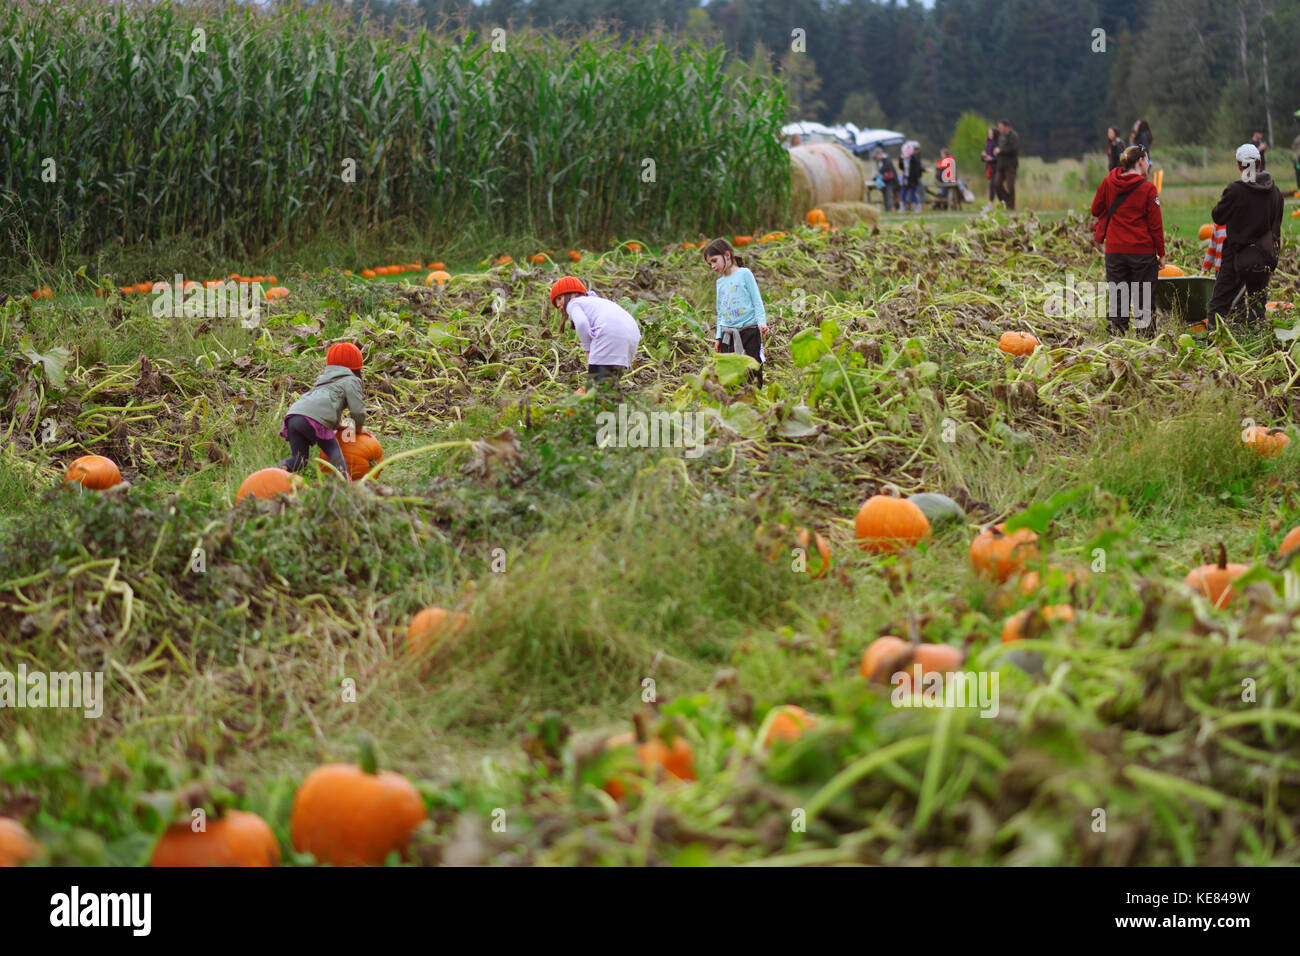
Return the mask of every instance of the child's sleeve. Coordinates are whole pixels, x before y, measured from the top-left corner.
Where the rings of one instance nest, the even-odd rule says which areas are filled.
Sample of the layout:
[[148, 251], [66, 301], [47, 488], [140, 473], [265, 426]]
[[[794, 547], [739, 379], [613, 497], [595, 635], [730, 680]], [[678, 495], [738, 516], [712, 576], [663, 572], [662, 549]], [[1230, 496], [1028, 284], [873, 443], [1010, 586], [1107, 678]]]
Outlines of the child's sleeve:
[[348, 407], [354, 426], [359, 433], [364, 426], [366, 418], [366, 414], [360, 381], [354, 375], [344, 381], [344, 390]]
[[746, 270], [745, 277], [745, 284], [754, 309], [758, 325], [762, 327], [767, 325], [766, 313], [764, 304], [754, 276], [752, 271]]
[[576, 299], [569, 302], [567, 309], [567, 313], [572, 321], [584, 351], [590, 352], [591, 340], [590, 322], [584, 310]]

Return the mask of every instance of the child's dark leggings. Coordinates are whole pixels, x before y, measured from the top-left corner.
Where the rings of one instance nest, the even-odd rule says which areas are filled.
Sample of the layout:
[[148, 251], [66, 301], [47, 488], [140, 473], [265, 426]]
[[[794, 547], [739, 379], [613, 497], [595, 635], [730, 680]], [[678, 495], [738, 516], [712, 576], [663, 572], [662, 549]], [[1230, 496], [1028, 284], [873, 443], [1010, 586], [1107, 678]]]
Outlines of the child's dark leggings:
[[721, 341], [723, 351], [747, 354], [759, 363], [759, 367], [750, 373], [750, 382], [755, 384], [760, 390], [763, 386], [763, 363], [762, 336], [758, 326], [747, 326], [737, 329], [731, 328], [723, 330]]
[[346, 479], [349, 475], [349, 470], [336, 439], [321, 440], [310, 423], [304, 416], [294, 415], [288, 418], [286, 426], [292, 455], [280, 462], [279, 467], [291, 472], [299, 472], [306, 464], [314, 446], [318, 446], [323, 450], [333, 466]]

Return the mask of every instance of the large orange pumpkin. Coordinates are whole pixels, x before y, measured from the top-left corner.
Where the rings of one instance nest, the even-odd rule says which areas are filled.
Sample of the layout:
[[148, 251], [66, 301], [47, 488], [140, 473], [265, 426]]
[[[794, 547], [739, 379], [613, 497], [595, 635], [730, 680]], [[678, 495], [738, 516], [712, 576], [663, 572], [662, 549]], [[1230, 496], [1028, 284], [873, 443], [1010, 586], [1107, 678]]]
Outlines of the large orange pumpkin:
[[1255, 425], [1245, 430], [1242, 437], [1243, 444], [1263, 457], [1270, 457], [1278, 453], [1290, 443], [1290, 438], [1284, 429]]
[[733, 237], [733, 246], [740, 247], [751, 244], [754, 240], [752, 235], [738, 235]]
[[241, 502], [250, 495], [257, 498], [270, 499], [282, 494], [293, 496], [297, 482], [296, 476], [278, 467], [271, 467], [254, 472], [243, 481], [237, 490], [236, 503]]
[[1207, 223], [1199, 227], [1198, 234], [1198, 240], [1207, 240], [1212, 238], [1214, 229], [1213, 224]]
[[1181, 277], [1186, 275], [1185, 271], [1177, 265], [1172, 264], [1168, 264], [1158, 270], [1158, 277]]
[[1185, 578], [1185, 585], [1192, 588], [1211, 601], [1217, 609], [1228, 606], [1236, 595], [1232, 583], [1249, 569], [1249, 565], [1240, 563], [1228, 563], [1226, 557], [1226, 548], [1220, 543], [1218, 564], [1209, 564], [1193, 569]]
[[1300, 525], [1289, 531], [1283, 539], [1278, 549], [1279, 555], [1285, 555], [1300, 546]]
[[34, 840], [23, 826], [15, 820], [5, 817], [0, 817], [0, 868], [18, 866], [23, 863], [34, 860], [41, 854], [41, 845]]
[[809, 226], [815, 226], [827, 224], [827, 218], [823, 210], [819, 208], [810, 209], [806, 216], [806, 221]]
[[914, 546], [930, 533], [930, 523], [923, 512], [914, 502], [885, 495], [874, 495], [862, 505], [855, 519], [855, 532], [861, 548], [874, 553], [890, 553]]
[[1037, 534], [1029, 529], [1023, 528], [1006, 535], [1004, 524], [998, 524], [979, 533], [970, 546], [970, 559], [976, 572], [1000, 583], [1005, 581], [1022, 568], [1027, 561], [1037, 556]]
[[1040, 345], [1039, 340], [1032, 334], [1008, 331], [1001, 335], [998, 345], [998, 349], [1006, 353], [1018, 356], [1029, 355]]
[[338, 763], [324, 765], [313, 770], [301, 784], [295, 796], [291, 814], [291, 840], [296, 851], [313, 854], [318, 862], [342, 866], [381, 865], [390, 853], [404, 851], [414, 830], [427, 818], [424, 802], [418, 790], [402, 774], [377, 770], [372, 747], [364, 745], [361, 766]]
[[229, 809], [221, 818], [207, 821], [205, 832], [195, 832], [187, 822], [176, 823], [167, 830], [157, 844], [150, 862], [150, 867], [267, 867], [280, 864], [280, 849], [271, 828], [261, 817], [253, 813]]
[[[341, 431], [336, 436], [352, 480], [356, 481], [368, 474], [371, 468], [383, 459], [382, 446], [371, 434], [357, 433], [354, 440], [350, 442], [344, 441]], [[328, 457], [322, 451], [320, 455], [321, 460], [328, 461]]]
[[437, 644], [443, 636], [454, 635], [468, 625], [470, 618], [466, 614], [434, 606], [423, 609], [414, 616], [408, 628], [405, 642], [408, 653], [415, 655], [423, 654]]
[[101, 490], [117, 486], [122, 480], [118, 466], [109, 458], [97, 455], [87, 455], [76, 459], [68, 468], [65, 474], [64, 482], [76, 482], [87, 488]]
[[[658, 773], [660, 768], [668, 775], [678, 780], [694, 782], [697, 778], [693, 757], [693, 751], [685, 737], [677, 734], [670, 745], [658, 737], [653, 737], [637, 746], [637, 756], [643, 772], [652, 776]], [[634, 782], [615, 775], [605, 782], [603, 789], [616, 800], [621, 801], [626, 794], [628, 785], [636, 788]], [[636, 745], [636, 733], [630, 732], [607, 739], [605, 746], [606, 751]]]

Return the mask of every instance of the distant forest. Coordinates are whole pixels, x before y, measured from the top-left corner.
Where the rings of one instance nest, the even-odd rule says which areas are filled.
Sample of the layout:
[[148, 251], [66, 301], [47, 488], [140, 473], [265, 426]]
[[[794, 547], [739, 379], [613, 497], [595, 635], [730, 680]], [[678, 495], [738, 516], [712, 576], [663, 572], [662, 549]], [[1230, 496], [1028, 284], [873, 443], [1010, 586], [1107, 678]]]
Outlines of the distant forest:
[[[666, 0], [452, 0], [358, 0], [349, 7], [429, 25], [462, 22], [479, 29], [528, 25], [544, 29], [573, 30], [602, 25], [627, 35], [663, 30], [700, 42], [723, 42], [735, 55], [785, 78], [790, 118], [896, 127], [932, 146], [949, 142], [958, 116], [970, 110], [991, 120], [1006, 115], [1021, 134], [1023, 152], [1055, 158], [1099, 150], [1107, 125], [1118, 125], [1125, 137], [1138, 117], [1151, 123], [1155, 148], [1179, 143], [1225, 148], [1244, 142], [1257, 127], [1275, 147], [1286, 151], [1300, 132], [1300, 0], [935, 0], [933, 7], [866, 0]], [[802, 29], [803, 53], [791, 49], [798, 41]]]

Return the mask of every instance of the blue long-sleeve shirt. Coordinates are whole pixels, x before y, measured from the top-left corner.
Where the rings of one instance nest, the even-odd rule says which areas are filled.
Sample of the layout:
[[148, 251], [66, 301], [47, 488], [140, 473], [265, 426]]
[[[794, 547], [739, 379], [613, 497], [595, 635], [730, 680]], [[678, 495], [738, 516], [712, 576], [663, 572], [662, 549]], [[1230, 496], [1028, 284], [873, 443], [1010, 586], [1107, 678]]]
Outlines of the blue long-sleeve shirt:
[[751, 326], [766, 326], [765, 308], [754, 275], [748, 268], [740, 267], [732, 275], [720, 277], [716, 281], [717, 323], [716, 337], [720, 339], [724, 328], [741, 328]]

